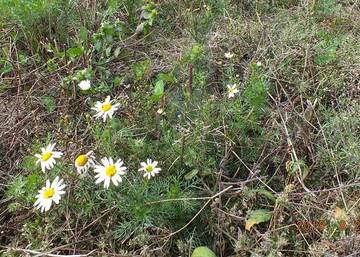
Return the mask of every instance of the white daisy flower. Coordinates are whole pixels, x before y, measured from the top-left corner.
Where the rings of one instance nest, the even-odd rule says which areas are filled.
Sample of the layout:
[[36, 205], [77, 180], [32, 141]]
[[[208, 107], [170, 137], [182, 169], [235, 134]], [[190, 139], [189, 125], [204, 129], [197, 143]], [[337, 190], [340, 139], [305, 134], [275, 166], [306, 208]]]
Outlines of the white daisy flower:
[[90, 151], [86, 154], [80, 154], [75, 160], [75, 166], [79, 174], [87, 172], [89, 168], [95, 164], [94, 161], [93, 151]]
[[256, 64], [258, 67], [262, 66], [262, 64], [259, 60]]
[[110, 100], [110, 96], [107, 96], [104, 102], [100, 102], [98, 101], [92, 109], [98, 112], [97, 113], [94, 117], [98, 118], [102, 116], [104, 123], [106, 120], [108, 116], [111, 119], [115, 111], [119, 108], [119, 104], [113, 104], [113, 100]]
[[91, 87], [91, 81], [89, 80], [85, 80], [81, 81], [78, 85], [81, 90], [89, 90]]
[[37, 193], [39, 193], [36, 197], [37, 199], [34, 205], [37, 209], [41, 209], [41, 212], [48, 211], [51, 207], [53, 201], [56, 204], [58, 204], [61, 198], [61, 195], [65, 194], [65, 191], [62, 190], [67, 186], [63, 183], [63, 179], [59, 180], [59, 179], [58, 175], [53, 181], [51, 185], [49, 180], [46, 181], [46, 185]]
[[123, 166], [124, 162], [120, 159], [115, 162], [117, 163], [114, 163], [111, 157], [106, 159], [106, 157], [101, 160], [102, 165], [95, 165], [95, 170], [94, 170], [96, 174], [95, 177], [97, 180], [94, 182], [97, 184], [103, 182], [104, 182], [104, 188], [109, 188], [110, 182], [111, 180], [115, 186], [118, 186], [118, 182], [122, 182], [122, 177], [120, 177], [126, 173], [125, 171], [127, 168]]
[[35, 154], [35, 155], [38, 159], [36, 163], [36, 164], [40, 163], [41, 164], [41, 168], [44, 173], [47, 169], [49, 170], [54, 167], [54, 166], [56, 163], [56, 158], [60, 158], [63, 154], [63, 153], [56, 151], [54, 151], [54, 146], [55, 148], [56, 143], [52, 144], [50, 144], [45, 148], [41, 148], [41, 154]]
[[227, 85], [228, 93], [228, 98], [231, 98], [235, 96], [235, 94], [236, 94], [240, 91], [237, 89], [237, 85], [235, 84], [231, 85]]
[[225, 53], [225, 58], [230, 59], [234, 56], [234, 54], [230, 52], [226, 52], [228, 53]]
[[164, 113], [164, 109], [160, 108], [157, 110], [158, 115], [159, 114], [163, 114]]
[[156, 167], [158, 163], [157, 161], [152, 161], [151, 159], [147, 159], [147, 162], [141, 162], [141, 168], [137, 171], [143, 171], [145, 172], [143, 176], [148, 178], [149, 180], [152, 176], [153, 177], [161, 171], [161, 168], [158, 168]]

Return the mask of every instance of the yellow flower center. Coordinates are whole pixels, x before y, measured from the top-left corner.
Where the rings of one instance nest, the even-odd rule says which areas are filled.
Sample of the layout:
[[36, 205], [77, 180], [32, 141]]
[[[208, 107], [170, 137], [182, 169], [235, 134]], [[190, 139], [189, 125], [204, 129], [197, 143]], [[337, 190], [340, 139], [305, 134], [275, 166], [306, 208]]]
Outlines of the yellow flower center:
[[46, 152], [42, 154], [42, 160], [45, 161], [49, 160], [53, 154], [51, 153], [53, 152], [47, 151]]
[[114, 165], [110, 165], [108, 166], [107, 166], [105, 170], [106, 176], [111, 177], [115, 175], [116, 171], [116, 167]]
[[145, 169], [146, 172], [151, 173], [154, 169], [155, 168], [151, 165], [148, 165]]
[[105, 112], [109, 111], [112, 107], [111, 103], [104, 103], [101, 107], [102, 111]]
[[56, 191], [52, 188], [49, 188], [45, 190], [43, 194], [44, 198], [47, 199], [48, 199], [54, 196], [55, 192]]
[[81, 166], [81, 167], [85, 166], [88, 161], [88, 157], [85, 155], [80, 155], [76, 158], [75, 162], [76, 166]]

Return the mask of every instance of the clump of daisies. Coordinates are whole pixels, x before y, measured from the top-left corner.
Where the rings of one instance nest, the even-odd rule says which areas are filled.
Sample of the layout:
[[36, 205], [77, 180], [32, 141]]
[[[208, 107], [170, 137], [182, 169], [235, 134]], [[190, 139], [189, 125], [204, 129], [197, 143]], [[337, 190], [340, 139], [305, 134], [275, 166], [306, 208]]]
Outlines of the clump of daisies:
[[34, 205], [36, 208], [41, 210], [41, 212], [48, 211], [51, 207], [53, 202], [56, 204], [58, 204], [60, 200], [62, 195], [66, 192], [62, 190], [67, 186], [63, 184], [63, 180], [58, 177], [56, 177], [51, 184], [49, 180], [46, 181], [46, 185], [40, 190], [39, 191], [37, 196], [36, 197], [37, 199]]
[[[95, 162], [95, 158], [92, 151], [87, 153], [78, 155], [74, 162], [74, 164], [79, 174], [87, 172], [90, 168], [94, 168], [96, 183], [97, 184], [104, 182], [104, 188], [108, 189], [111, 183], [117, 186], [122, 182], [123, 177], [126, 173], [127, 168], [124, 166], [124, 162], [120, 159], [114, 161], [110, 156], [109, 158], [105, 157], [101, 159], [101, 163], [99, 164]], [[66, 193], [64, 192], [65, 185], [62, 180], [57, 176], [51, 184], [49, 180], [47, 180], [45, 186], [38, 193], [34, 206], [42, 212], [48, 211], [51, 207], [53, 202], [58, 205], [62, 195]], [[52, 168], [55, 163], [55, 158], [61, 158], [62, 153], [54, 151], [55, 144], [51, 144], [45, 148], [42, 148], [42, 154], [36, 154], [43, 170]], [[161, 171], [161, 168], [157, 167], [158, 162], [148, 158], [146, 162], [141, 162], [139, 170], [144, 172], [143, 177], [149, 179], [157, 174]]]
[[95, 157], [94, 159], [93, 151], [89, 151], [89, 152], [85, 154], [81, 154], [77, 156], [74, 163], [78, 174], [86, 173], [89, 169], [90, 167], [94, 166], [95, 162], [94, 161]]
[[53, 144], [49, 144], [46, 148], [41, 148], [41, 154], [35, 154], [35, 155], [38, 159], [36, 163], [36, 164], [40, 163], [42, 171], [44, 172], [53, 168], [56, 163], [56, 159], [61, 158], [61, 156], [64, 154], [58, 151], [54, 151], [54, 146], [55, 148], [56, 143]]
[[113, 116], [115, 111], [118, 110], [118, 109], [120, 105], [119, 104], [115, 104], [114, 105], [113, 100], [110, 99], [110, 96], [107, 96], [104, 102], [100, 102], [98, 101], [92, 109], [96, 111], [97, 113], [97, 114], [93, 116], [96, 118], [103, 118], [104, 123], [105, 122], [107, 118], [112, 119]]
[[110, 181], [111, 182], [116, 186], [118, 186], [119, 182], [122, 182], [122, 177], [127, 172], [125, 172], [127, 168], [123, 166], [124, 162], [120, 159], [118, 159], [115, 163], [112, 158], [106, 158], [106, 157], [101, 160], [101, 165], [95, 165], [94, 173], [98, 173], [94, 176], [97, 180], [94, 182], [97, 184], [104, 182], [104, 188], [108, 189], [110, 185]]
[[228, 98], [233, 98], [239, 91], [236, 84], [228, 84], [227, 87]]
[[[111, 157], [107, 158], [107, 157], [102, 158], [100, 163], [96, 163], [96, 161], [92, 151], [85, 154], [80, 153], [73, 162], [78, 174], [86, 173], [91, 168], [93, 168], [95, 173], [96, 185], [103, 182], [104, 188], [108, 189], [111, 183], [117, 186], [122, 182], [123, 177], [126, 173], [127, 168], [124, 166], [124, 162], [120, 159], [114, 161]], [[57, 176], [51, 184], [49, 180], [46, 180], [45, 186], [38, 193], [34, 206], [42, 212], [48, 211], [51, 207], [53, 202], [58, 205], [62, 195], [66, 193], [64, 192], [65, 185], [62, 180]], [[53, 168], [56, 163], [56, 159], [61, 158], [63, 153], [54, 150], [56, 143], [50, 144], [45, 148], [41, 148], [41, 154], [34, 154], [38, 159], [36, 164], [40, 164], [42, 171], [44, 172]], [[115, 111], [119, 108], [119, 104], [114, 103], [108, 95], [104, 101], [105, 102], [97, 102], [92, 109], [97, 111], [96, 118], [102, 118], [104, 122], [109, 118], [110, 120], [113, 116]], [[161, 171], [161, 168], [157, 167], [158, 162], [147, 158], [147, 162], [140, 162], [141, 168], [138, 170], [144, 172], [143, 176], [149, 179], [157, 174]], [[83, 90], [87, 90], [91, 87], [89, 79], [80, 82], [79, 87]], [[159, 109], [158, 113], [162, 114], [163, 110]]]
[[144, 172], [143, 177], [147, 177], [149, 180], [152, 176], [153, 177], [161, 171], [161, 170], [162, 169], [157, 167], [158, 163], [157, 161], [152, 161], [151, 159], [147, 159], [147, 161], [145, 162], [141, 162], [141, 169], [140, 167], [138, 171], [142, 171]]

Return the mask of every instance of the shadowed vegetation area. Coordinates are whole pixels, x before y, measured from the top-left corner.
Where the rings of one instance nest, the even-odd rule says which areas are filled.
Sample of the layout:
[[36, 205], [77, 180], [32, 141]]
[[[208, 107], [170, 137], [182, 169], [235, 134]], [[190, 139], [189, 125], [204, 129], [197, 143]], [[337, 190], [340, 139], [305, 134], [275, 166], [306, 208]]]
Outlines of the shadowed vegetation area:
[[[360, 2], [356, 0], [241, 0], [99, 0], [0, 0], [0, 256], [191, 256], [196, 247], [207, 246], [219, 257], [235, 256], [264, 257], [297, 256], [357, 256], [360, 252], [360, 80]], [[104, 158], [121, 159], [126, 170], [118, 183], [112, 179], [115, 173], [100, 160]], [[66, 186], [58, 204], [55, 198], [58, 187], [50, 185], [50, 191], [38, 191], [59, 176]], [[88, 153], [95, 163], [86, 172], [78, 172], [79, 155]], [[40, 196], [53, 203], [46, 212], [41, 212], [34, 204]], [[109, 178], [110, 185], [107, 189], [96, 177], [97, 167]], [[60, 157], [44, 148], [53, 143], [56, 151], [63, 153]], [[109, 110], [115, 111], [105, 119], [94, 117], [97, 113], [101, 116]], [[41, 165], [55, 158], [56, 164], [42, 169]], [[147, 158], [157, 162], [148, 168]], [[205, 253], [198, 255], [192, 257], [213, 257]], [[113, 101], [105, 107], [107, 95]]]

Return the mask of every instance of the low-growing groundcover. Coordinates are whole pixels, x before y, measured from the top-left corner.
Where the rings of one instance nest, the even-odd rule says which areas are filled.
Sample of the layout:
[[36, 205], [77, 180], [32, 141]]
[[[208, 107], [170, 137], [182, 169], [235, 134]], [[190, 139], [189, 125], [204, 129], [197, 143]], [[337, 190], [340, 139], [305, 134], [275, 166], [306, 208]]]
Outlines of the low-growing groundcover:
[[133, 0], [86, 1], [0, 0], [0, 239], [0, 256], [190, 256], [213, 251], [219, 256], [356, 256], [360, 248], [359, 178], [360, 174], [360, 87], [359, 83], [360, 51], [360, 6], [357, 0], [315, 0], [311, 1], [283, 0], [234, 1], [228, 0], [176, 0], [155, 1]]

